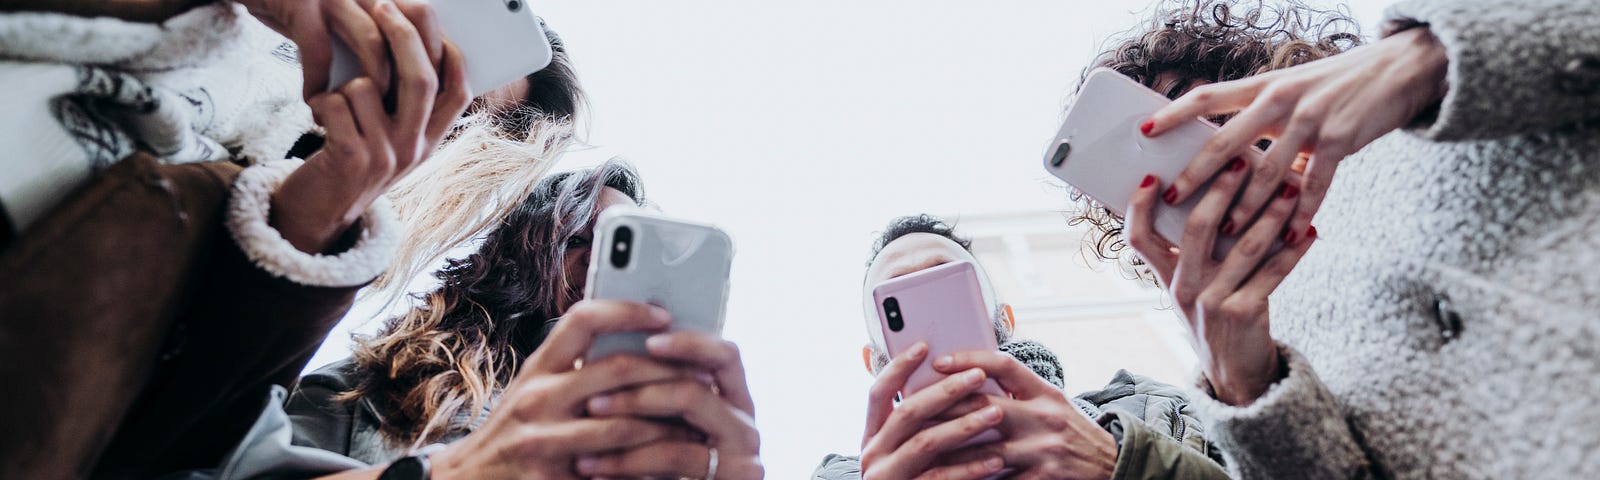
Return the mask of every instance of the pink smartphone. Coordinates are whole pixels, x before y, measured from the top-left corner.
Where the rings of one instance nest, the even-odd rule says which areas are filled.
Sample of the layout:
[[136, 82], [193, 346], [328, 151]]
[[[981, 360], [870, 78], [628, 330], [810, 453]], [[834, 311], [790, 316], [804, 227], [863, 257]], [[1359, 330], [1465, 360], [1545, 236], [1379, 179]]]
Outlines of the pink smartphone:
[[[1219, 126], [1198, 118], [1154, 138], [1143, 136], [1138, 127], [1154, 113], [1171, 102], [1168, 98], [1111, 69], [1099, 68], [1090, 73], [1043, 157], [1046, 170], [1119, 215], [1124, 215], [1133, 193], [1146, 174], [1153, 174], [1168, 186], [1195, 157]], [[1179, 205], [1157, 204], [1153, 226], [1159, 235], [1179, 246], [1188, 217], [1203, 195], [1195, 194]], [[1215, 258], [1222, 259], [1239, 238], [1218, 233], [1213, 252]], [[1263, 152], [1252, 147], [1242, 156], [1253, 162], [1259, 161]], [[1271, 252], [1281, 248], [1281, 242], [1274, 242]], [[1207, 190], [1212, 182], [1207, 181], [1200, 190]]]
[[[946, 377], [932, 368], [931, 361], [942, 355], [966, 351], [998, 351], [994, 330], [992, 312], [986, 307], [974, 265], [964, 260], [937, 266], [882, 282], [872, 289], [886, 348], [891, 356], [896, 356], [919, 341], [926, 342], [930, 353], [911, 375], [901, 393], [906, 397]], [[1008, 396], [993, 379], [988, 379], [978, 392], [1003, 397]], [[968, 441], [967, 445], [989, 442], [1000, 438], [998, 431], [988, 430]]]

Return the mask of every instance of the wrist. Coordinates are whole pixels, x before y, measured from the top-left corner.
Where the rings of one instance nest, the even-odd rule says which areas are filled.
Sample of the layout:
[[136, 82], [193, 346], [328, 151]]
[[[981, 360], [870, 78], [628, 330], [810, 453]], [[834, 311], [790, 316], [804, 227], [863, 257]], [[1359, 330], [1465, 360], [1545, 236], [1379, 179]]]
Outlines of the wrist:
[[1213, 396], [1218, 400], [1230, 405], [1238, 407], [1248, 406], [1267, 391], [1271, 386], [1284, 377], [1285, 371], [1281, 357], [1275, 345], [1267, 349], [1268, 356], [1260, 361], [1252, 362], [1248, 365], [1235, 366], [1220, 362], [1214, 362], [1215, 367], [1206, 373], [1207, 380], [1210, 384]]

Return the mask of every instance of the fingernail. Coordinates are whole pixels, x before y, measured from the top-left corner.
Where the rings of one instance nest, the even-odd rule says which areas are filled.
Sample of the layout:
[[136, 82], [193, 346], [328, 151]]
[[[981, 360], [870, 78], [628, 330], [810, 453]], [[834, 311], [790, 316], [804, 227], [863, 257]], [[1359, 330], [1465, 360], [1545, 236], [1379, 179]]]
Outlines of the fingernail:
[[1247, 162], [1241, 157], [1235, 157], [1229, 165], [1227, 170], [1231, 172], [1236, 172], [1242, 170], [1247, 166]]
[[380, 11], [387, 14], [392, 14], [396, 13], [396, 7], [392, 2], [388, 1], [380, 1], [377, 6]]
[[919, 342], [914, 344], [908, 353], [914, 359], [919, 359], [928, 353], [928, 349], [927, 344], [923, 342]]
[[1314, 226], [1309, 226], [1306, 234], [1306, 238], [1310, 239], [1314, 239], [1318, 237], [1317, 228], [1313, 225]]
[[1283, 238], [1283, 243], [1287, 246], [1293, 246], [1297, 237], [1297, 233], [1291, 230], [1286, 232]]
[[953, 363], [953, 357], [949, 355], [945, 355], [938, 358], [933, 362], [933, 366], [938, 369], [947, 368]]
[[1221, 232], [1226, 235], [1232, 235], [1235, 233], [1236, 225], [1234, 221], [1230, 218], [1222, 225]]
[[998, 420], [1001, 413], [998, 407], [992, 405], [980, 411], [979, 415], [981, 419], [987, 422], [993, 422]]
[[1149, 136], [1154, 127], [1153, 120], [1148, 120], [1140, 125], [1140, 130], [1142, 135]]
[[992, 457], [983, 462], [983, 467], [988, 471], [999, 471], [1004, 465], [1003, 459], [996, 457]]
[[1175, 203], [1178, 193], [1174, 185], [1169, 187], [1163, 194], [1163, 199], [1165, 203], [1171, 204]]
[[1297, 197], [1300, 190], [1299, 186], [1292, 184], [1286, 184], [1283, 189], [1281, 193], [1281, 198], [1286, 200], [1291, 199]]
[[661, 334], [663, 335], [652, 335], [646, 339], [646, 348], [652, 350], [661, 350], [669, 348], [672, 342], [669, 335]]
[[651, 317], [652, 321], [658, 324], [665, 325], [671, 323], [671, 314], [665, 309], [658, 307], [651, 307]]
[[588, 455], [584, 455], [577, 458], [577, 469], [582, 473], [588, 473], [592, 472], [598, 468], [598, 459], [593, 456]]
[[588, 409], [594, 413], [603, 413], [609, 411], [614, 402], [610, 395], [600, 395], [589, 399], [588, 404]]
[[982, 380], [983, 372], [977, 369], [971, 369], [962, 374], [962, 382], [970, 384], [972, 383], [976, 383]]
[[1156, 178], [1152, 175], [1146, 175], [1140, 184], [1140, 188], [1146, 188], [1151, 186], [1156, 183]]

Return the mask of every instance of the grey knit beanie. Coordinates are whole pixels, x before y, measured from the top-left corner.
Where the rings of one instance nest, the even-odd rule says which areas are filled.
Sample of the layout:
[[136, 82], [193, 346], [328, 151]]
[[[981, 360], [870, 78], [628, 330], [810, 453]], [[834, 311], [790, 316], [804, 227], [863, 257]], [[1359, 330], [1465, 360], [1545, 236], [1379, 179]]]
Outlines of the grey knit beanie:
[[1018, 339], [1014, 338], [1000, 345], [999, 349], [1012, 356], [1031, 369], [1038, 375], [1057, 388], [1064, 388], [1064, 373], [1058, 357], [1053, 352], [1043, 345], [1032, 340]]

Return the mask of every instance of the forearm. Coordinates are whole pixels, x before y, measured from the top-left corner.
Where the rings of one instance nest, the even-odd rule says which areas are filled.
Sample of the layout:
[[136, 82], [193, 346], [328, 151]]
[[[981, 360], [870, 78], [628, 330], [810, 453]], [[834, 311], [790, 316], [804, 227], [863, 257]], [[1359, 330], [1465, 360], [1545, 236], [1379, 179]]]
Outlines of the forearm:
[[1480, 139], [1545, 131], [1600, 118], [1600, 2], [1559, 0], [1412, 0], [1393, 5], [1386, 13], [1384, 37], [1413, 28], [1425, 27], [1444, 49], [1448, 61], [1444, 78], [1445, 93], [1436, 113], [1419, 118], [1417, 125], [1425, 136], [1440, 140]]

